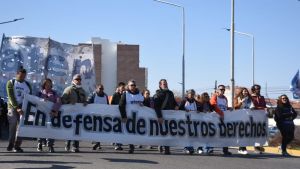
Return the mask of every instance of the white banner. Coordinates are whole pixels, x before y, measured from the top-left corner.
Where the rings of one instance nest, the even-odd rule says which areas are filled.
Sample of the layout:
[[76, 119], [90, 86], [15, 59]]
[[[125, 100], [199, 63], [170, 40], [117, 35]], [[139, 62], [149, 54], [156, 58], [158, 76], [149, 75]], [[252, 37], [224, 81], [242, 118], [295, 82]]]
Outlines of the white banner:
[[117, 142], [125, 144], [150, 145], [187, 146], [210, 146], [214, 147], [235, 146], [245, 146], [262, 145], [266, 143], [268, 134], [268, 128], [267, 119], [264, 111], [239, 110], [225, 112], [224, 122], [220, 121], [219, 117], [215, 112], [211, 113], [203, 113], [167, 110], [163, 111], [164, 123], [160, 125], [157, 121], [156, 114], [154, 110], [150, 108], [136, 105], [131, 105], [127, 107], [127, 112], [128, 118], [127, 122], [122, 123], [118, 106], [114, 105], [108, 105], [90, 104], [85, 107], [81, 104], [69, 105], [62, 105], [58, 117], [52, 118], [49, 115], [52, 104], [51, 102], [46, 102], [35, 96], [27, 95], [23, 103], [23, 107], [24, 115], [22, 116], [19, 131], [19, 136], [26, 137], [30, 137], [49, 138], [67, 140], [74, 140], [97, 141], [110, 143]]

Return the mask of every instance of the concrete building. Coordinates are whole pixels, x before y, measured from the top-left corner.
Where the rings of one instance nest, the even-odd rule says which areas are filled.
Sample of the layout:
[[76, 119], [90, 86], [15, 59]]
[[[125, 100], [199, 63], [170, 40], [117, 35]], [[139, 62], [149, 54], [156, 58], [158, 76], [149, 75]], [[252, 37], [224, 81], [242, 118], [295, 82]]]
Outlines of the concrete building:
[[93, 51], [95, 64], [96, 84], [100, 83], [104, 85], [105, 91], [108, 95], [112, 95], [115, 91], [116, 87], [119, 82], [126, 82], [131, 79], [135, 79], [137, 84], [140, 89], [147, 88], [147, 69], [139, 67], [139, 45], [133, 45], [118, 43], [111, 42], [106, 39], [96, 38], [92, 38], [90, 43], [93, 47]]

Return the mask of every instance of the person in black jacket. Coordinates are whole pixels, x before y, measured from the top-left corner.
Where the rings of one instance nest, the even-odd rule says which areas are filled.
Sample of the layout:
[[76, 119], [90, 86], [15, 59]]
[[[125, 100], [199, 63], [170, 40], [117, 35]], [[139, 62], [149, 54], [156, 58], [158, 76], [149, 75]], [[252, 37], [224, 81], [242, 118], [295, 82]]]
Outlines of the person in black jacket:
[[282, 136], [282, 146], [281, 144], [282, 154], [284, 156], [290, 156], [290, 154], [288, 154], [286, 149], [288, 144], [294, 139], [294, 134], [295, 126], [293, 120], [297, 117], [297, 113], [296, 112], [291, 105], [287, 96], [287, 95], [284, 94], [279, 97], [277, 103], [277, 107], [275, 110], [275, 114], [274, 119], [278, 128], [279, 129]]
[[[124, 82], [119, 82], [118, 86], [115, 93], [113, 94], [111, 102], [111, 105], [119, 105], [119, 104], [121, 97], [125, 90], [125, 86], [126, 86]], [[115, 144], [115, 150], [120, 151], [122, 151], [123, 150], [122, 145], [121, 143], [113, 143], [114, 146]]]
[[[144, 97], [142, 95], [139, 91], [136, 86], [136, 82], [133, 80], [129, 80], [127, 86], [128, 84], [128, 90], [122, 94], [119, 104], [119, 110], [121, 115], [122, 121], [122, 122], [126, 122], [127, 121], [127, 117], [126, 106], [129, 105], [138, 105], [143, 106]], [[127, 152], [131, 154], [134, 153], [134, 146], [133, 144], [129, 144], [129, 152]]]
[[[173, 92], [168, 89], [168, 84], [166, 79], [161, 79], [159, 82], [159, 88], [154, 96], [154, 108], [157, 115], [158, 121], [158, 122], [162, 124], [163, 122], [163, 117], [162, 110], [178, 110], [179, 108], [175, 100], [175, 98]], [[161, 153], [164, 151], [164, 154], [170, 154], [170, 147], [168, 146], [164, 146], [165, 149], [163, 151], [163, 147], [159, 146], [158, 148]]]

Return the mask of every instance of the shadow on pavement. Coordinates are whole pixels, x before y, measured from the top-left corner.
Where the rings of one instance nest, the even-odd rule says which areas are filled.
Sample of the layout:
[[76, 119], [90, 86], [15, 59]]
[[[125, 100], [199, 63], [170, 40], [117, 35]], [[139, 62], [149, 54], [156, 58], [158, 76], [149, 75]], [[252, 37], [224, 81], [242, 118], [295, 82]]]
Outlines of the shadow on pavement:
[[51, 167], [39, 168], [31, 168], [33, 167], [27, 168], [14, 168], [17, 169], [71, 169], [76, 167], [67, 166], [59, 165], [52, 165]]
[[100, 159], [106, 160], [110, 162], [115, 162], [130, 163], [135, 163], [150, 164], [159, 164], [159, 163], [155, 161], [145, 160], [133, 159], [129, 159], [113, 158], [102, 158]]
[[8, 163], [21, 164], [92, 164], [89, 162], [73, 162], [57, 161], [48, 161], [32, 160], [14, 160], [12, 161], [0, 161], [0, 164]]

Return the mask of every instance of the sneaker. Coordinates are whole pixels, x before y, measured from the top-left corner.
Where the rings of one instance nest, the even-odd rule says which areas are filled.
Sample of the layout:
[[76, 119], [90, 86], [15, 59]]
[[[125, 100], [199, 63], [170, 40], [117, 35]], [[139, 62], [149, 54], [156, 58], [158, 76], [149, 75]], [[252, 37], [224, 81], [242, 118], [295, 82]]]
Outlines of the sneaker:
[[53, 153], [55, 152], [53, 146], [49, 146], [48, 148], [48, 152]]
[[73, 147], [71, 151], [71, 152], [76, 153], [80, 152], [79, 151], [79, 148]]
[[185, 147], [184, 150], [185, 154], [190, 154], [191, 156], [194, 152], [194, 149], [190, 147]]
[[266, 150], [262, 147], [254, 147], [255, 152], [261, 154]]
[[213, 148], [206, 148], [206, 152], [204, 152], [208, 155], [214, 154], [213, 153]]
[[101, 149], [100, 143], [96, 143], [93, 147], [92, 149], [94, 150]]
[[115, 150], [120, 151], [124, 150], [123, 149], [120, 145], [116, 145], [118, 146], [115, 146]]
[[203, 154], [203, 149], [199, 147], [197, 150], [198, 155], [199, 154]]
[[282, 151], [282, 156], [285, 157], [293, 157], [286, 151]]
[[9, 144], [7, 148], [7, 151], [12, 151], [14, 146], [11, 144]]
[[38, 143], [37, 150], [39, 152], [43, 151], [43, 147], [42, 144]]
[[65, 151], [69, 152], [70, 150], [70, 146], [66, 145], [65, 147]]
[[15, 147], [13, 151], [17, 153], [23, 153], [24, 152], [22, 148], [18, 147]]
[[248, 154], [247, 150], [238, 150], [238, 153], [243, 155], [247, 155]]
[[134, 145], [129, 145], [129, 149], [128, 153], [131, 154], [135, 153], [134, 152]]
[[163, 153], [163, 146], [158, 146], [158, 151], [161, 153]]

